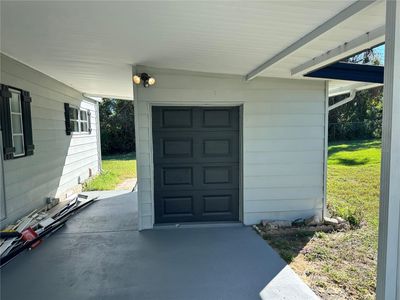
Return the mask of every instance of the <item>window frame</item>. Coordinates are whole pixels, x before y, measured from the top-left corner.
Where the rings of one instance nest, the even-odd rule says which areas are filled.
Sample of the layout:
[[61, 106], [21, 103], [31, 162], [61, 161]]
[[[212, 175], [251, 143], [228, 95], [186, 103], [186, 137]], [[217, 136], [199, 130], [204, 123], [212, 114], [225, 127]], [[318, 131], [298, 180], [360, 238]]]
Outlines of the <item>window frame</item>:
[[[4, 161], [8, 160], [19, 159], [34, 155], [34, 151], [35, 147], [33, 141], [32, 114], [31, 106], [32, 98], [29, 91], [13, 86], [2, 83], [0, 83], [0, 123], [2, 130], [2, 143], [3, 159]], [[21, 132], [15, 133], [12, 119], [14, 115], [20, 115], [21, 128]], [[16, 154], [15, 140], [15, 136], [22, 136], [22, 149], [23, 153]], [[14, 102], [12, 101], [13, 93], [17, 94], [19, 97], [19, 106], [20, 112], [12, 112]]]
[[[10, 114], [11, 128], [11, 132], [12, 144], [14, 148], [15, 149], [13, 154], [14, 158], [22, 157], [26, 156], [25, 145], [25, 136], [24, 123], [23, 118], [24, 118], [22, 106], [22, 91], [18, 89], [11, 87], [9, 87], [9, 92], [12, 94], [14, 91], [14, 93], [18, 93], [19, 99], [18, 103], [20, 112], [13, 112], [12, 107], [12, 96], [11, 97], [9, 103]], [[13, 115], [18, 115], [20, 118], [21, 133], [14, 133], [13, 119]], [[22, 153], [16, 155], [16, 151], [15, 142], [14, 136], [18, 136], [22, 137]]]
[[[90, 114], [88, 109], [83, 109], [73, 105], [69, 105], [69, 115], [71, 131], [71, 134], [90, 134], [89, 121]], [[70, 115], [71, 109], [77, 110], [77, 115], [78, 119], [71, 118], [71, 113]], [[81, 116], [81, 112], [84, 112], [86, 115], [86, 120], [82, 120]], [[82, 123], [86, 123], [87, 129], [88, 130], [84, 131], [82, 129]], [[75, 131], [75, 129], [73, 125], [71, 125], [75, 122], [77, 122], [78, 131]]]
[[[85, 133], [90, 133], [89, 123], [89, 119], [90, 115], [88, 110], [84, 110], [80, 109], [79, 112], [79, 117], [80, 121], [79, 122], [79, 126], [80, 132]], [[82, 129], [82, 124], [86, 123], [86, 129], [84, 132]], [[82, 113], [85, 113], [86, 117], [86, 120], [82, 120]]]

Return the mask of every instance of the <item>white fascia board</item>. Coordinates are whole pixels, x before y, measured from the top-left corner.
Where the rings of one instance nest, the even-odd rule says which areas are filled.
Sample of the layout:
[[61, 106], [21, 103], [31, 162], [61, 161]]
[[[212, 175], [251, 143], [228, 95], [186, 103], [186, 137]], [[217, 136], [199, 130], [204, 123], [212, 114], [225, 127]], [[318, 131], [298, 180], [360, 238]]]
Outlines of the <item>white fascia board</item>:
[[93, 101], [101, 103], [103, 101], [102, 98], [103, 97], [99, 97], [90, 95], [84, 93], [83, 96], [84, 97], [87, 99], [89, 99]]
[[133, 98], [124, 96], [110, 95], [92, 94], [85, 93], [82, 95], [93, 100], [100, 102], [101, 101], [97, 99], [108, 98], [113, 99], [130, 100], [131, 100], [132, 102]]
[[256, 77], [261, 73], [271, 66], [304, 46], [338, 25], [367, 8], [371, 5], [377, 2], [377, 0], [359, 0], [338, 13], [330, 19], [313, 30], [268, 60], [248, 73], [245, 77], [246, 80], [250, 80]]
[[349, 85], [342, 87], [330, 90], [329, 91], [329, 97], [332, 97], [349, 93], [353, 90], [355, 91], [359, 91], [367, 89], [375, 88], [376, 87], [383, 86], [383, 84], [377, 83], [369, 83], [360, 82]]
[[385, 26], [381, 26], [356, 38], [337, 47], [296, 67], [291, 70], [291, 75], [303, 75], [311, 71], [316, 70], [329, 64], [337, 61], [346, 57], [372, 47], [384, 42], [385, 38]]

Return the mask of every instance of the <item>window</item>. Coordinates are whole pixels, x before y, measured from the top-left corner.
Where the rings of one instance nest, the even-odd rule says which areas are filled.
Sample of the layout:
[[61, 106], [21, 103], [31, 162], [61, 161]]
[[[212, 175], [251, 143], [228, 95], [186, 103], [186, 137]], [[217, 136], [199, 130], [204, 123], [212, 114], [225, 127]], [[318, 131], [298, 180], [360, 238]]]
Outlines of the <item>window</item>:
[[2, 133], [4, 159], [7, 160], [32, 155], [34, 150], [31, 119], [31, 100], [30, 93], [21, 89], [0, 84], [0, 121]]
[[79, 132], [79, 109], [71, 107], [70, 106], [69, 111], [71, 126], [71, 131], [74, 132]]
[[73, 132], [86, 132], [90, 134], [91, 132], [91, 123], [90, 118], [91, 114], [88, 110], [80, 109], [76, 107], [71, 106], [67, 103], [64, 104], [65, 109], [65, 113], [66, 121], [65, 119], [66, 127], [66, 131], [67, 135], [70, 135], [72, 131]]
[[10, 105], [11, 123], [11, 133], [14, 150], [14, 157], [25, 156], [24, 144], [23, 121], [22, 111], [21, 98], [21, 92], [13, 89], [8, 89], [11, 93]]
[[87, 132], [89, 131], [88, 120], [88, 112], [86, 111], [81, 110], [80, 113], [80, 131], [83, 132]]

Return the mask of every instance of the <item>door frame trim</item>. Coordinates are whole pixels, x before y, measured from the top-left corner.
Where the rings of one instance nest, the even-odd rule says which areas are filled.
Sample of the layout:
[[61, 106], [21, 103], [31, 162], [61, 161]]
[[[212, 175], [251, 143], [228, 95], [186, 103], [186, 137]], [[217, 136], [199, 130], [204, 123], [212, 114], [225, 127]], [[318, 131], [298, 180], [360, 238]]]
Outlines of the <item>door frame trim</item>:
[[[201, 108], [212, 107], [239, 107], [239, 218], [238, 222], [243, 223], [244, 213], [244, 209], [243, 168], [243, 126], [244, 122], [243, 117], [244, 102], [218, 102], [214, 101], [194, 102], [163, 102], [155, 101], [153, 102], [147, 102], [147, 110], [149, 113], [148, 123], [149, 133], [149, 139], [148, 143], [149, 149], [150, 178], [151, 197], [152, 207], [152, 219], [153, 229], [156, 224], [155, 221], [155, 209], [154, 186], [154, 163], [153, 156], [154, 152], [153, 137], [153, 117], [152, 108], [157, 106], [168, 107], [180, 107], [184, 106], [189, 107], [197, 107]], [[221, 223], [225, 223], [222, 220]]]

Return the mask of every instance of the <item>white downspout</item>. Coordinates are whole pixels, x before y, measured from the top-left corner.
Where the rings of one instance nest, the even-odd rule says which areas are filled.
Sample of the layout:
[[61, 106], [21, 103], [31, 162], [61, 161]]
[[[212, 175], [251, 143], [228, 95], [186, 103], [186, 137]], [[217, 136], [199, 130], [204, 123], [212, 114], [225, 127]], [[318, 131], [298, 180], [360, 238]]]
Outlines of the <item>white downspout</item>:
[[328, 107], [328, 111], [330, 111], [347, 103], [353, 100], [355, 100], [354, 99], [356, 95], [356, 90], [351, 90], [350, 93], [350, 95], [346, 98]]

